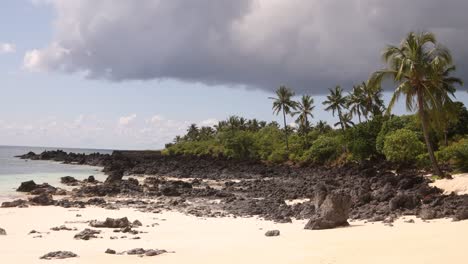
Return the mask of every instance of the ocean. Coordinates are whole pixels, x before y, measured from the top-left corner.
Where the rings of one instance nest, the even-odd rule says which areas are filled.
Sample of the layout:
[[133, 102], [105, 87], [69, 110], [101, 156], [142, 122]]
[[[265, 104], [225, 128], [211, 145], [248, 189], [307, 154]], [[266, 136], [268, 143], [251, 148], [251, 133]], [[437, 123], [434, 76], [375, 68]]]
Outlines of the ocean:
[[112, 150], [82, 149], [35, 147], [0, 146], [0, 201], [15, 199], [24, 195], [15, 191], [22, 181], [34, 180], [37, 183], [48, 183], [56, 187], [67, 188], [60, 183], [60, 177], [67, 176], [72, 176], [80, 180], [86, 178], [93, 174], [97, 180], [103, 180], [107, 177], [100, 171], [103, 168], [91, 166], [62, 164], [57, 162], [47, 161], [38, 161], [22, 160], [13, 156], [25, 154], [32, 151], [37, 154], [47, 150], [54, 150], [61, 149], [67, 152], [84, 153], [90, 153], [97, 152], [105, 154], [112, 153]]

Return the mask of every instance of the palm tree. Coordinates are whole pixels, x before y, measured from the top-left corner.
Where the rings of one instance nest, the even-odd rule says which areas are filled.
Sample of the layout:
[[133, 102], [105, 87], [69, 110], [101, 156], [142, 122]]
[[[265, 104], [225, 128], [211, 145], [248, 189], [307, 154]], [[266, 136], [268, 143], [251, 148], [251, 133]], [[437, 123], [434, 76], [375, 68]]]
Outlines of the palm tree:
[[321, 133], [323, 133], [327, 132], [331, 130], [331, 128], [326, 122], [326, 121], [321, 120], [316, 124], [315, 129]]
[[352, 116], [351, 112], [349, 112], [344, 114], [343, 113], [341, 121], [334, 124], [334, 126], [338, 126], [336, 125], [341, 124], [346, 128], [351, 128], [349, 127], [354, 126], [354, 123], [352, 121]]
[[282, 111], [284, 124], [285, 132], [285, 137], [286, 147], [289, 151], [288, 138], [288, 134], [286, 120], [286, 114], [290, 114], [292, 109], [293, 110], [297, 108], [296, 107], [297, 103], [291, 99], [294, 95], [294, 92], [284, 86], [280, 86], [278, 90], [276, 92], [277, 97], [270, 97], [268, 98], [274, 100], [272, 110], [273, 108], [273, 113], [277, 115]]
[[450, 93], [447, 89], [446, 81], [449, 76], [444, 76], [444, 71], [452, 66], [452, 58], [449, 50], [442, 46], [438, 45], [434, 34], [426, 32], [420, 33], [410, 32], [399, 46], [389, 46], [384, 50], [383, 57], [384, 61], [388, 64], [387, 68], [376, 72], [372, 75], [371, 80], [373, 86], [380, 85], [383, 79], [388, 77], [392, 79], [397, 85], [387, 110], [387, 113], [391, 112], [392, 108], [401, 95], [406, 95], [406, 106], [407, 110], [412, 111], [417, 110], [430, 159], [433, 167], [433, 172], [437, 175], [444, 176], [438, 165], [429, 136], [429, 126], [428, 115], [429, 111], [434, 110], [442, 111], [441, 105], [446, 101], [450, 100]]
[[363, 87], [359, 85], [358, 86], [354, 86], [352, 91], [349, 93], [348, 98], [347, 106], [349, 109], [350, 113], [355, 114], [358, 116], [359, 123], [361, 123], [361, 116], [365, 111], [365, 104], [366, 102]]
[[298, 111], [292, 112], [292, 116], [299, 115], [295, 122], [299, 124], [299, 131], [302, 131], [307, 132], [310, 126], [310, 124], [308, 120], [308, 117], [312, 118], [314, 117], [312, 113], [315, 107], [313, 104], [314, 104], [314, 100], [311, 96], [307, 95], [303, 95], [300, 102], [297, 103], [297, 110]]
[[[436, 130], [443, 134], [444, 140], [444, 145], [448, 147], [448, 132], [450, 125], [456, 123], [458, 120], [457, 111], [457, 107], [456, 103], [451, 100], [450, 96], [455, 97], [456, 85], [463, 85], [463, 81], [458, 78], [450, 76], [456, 69], [454, 65], [444, 68], [439, 68], [439, 71], [442, 72], [442, 89], [435, 92], [435, 96], [441, 107], [431, 109], [430, 112], [431, 122]], [[445, 94], [451, 95], [448, 97], [443, 95]]]
[[329, 105], [324, 109], [327, 111], [332, 111], [332, 115], [335, 116], [335, 110], [338, 114], [339, 122], [338, 122], [341, 126], [342, 130], [345, 130], [345, 127], [342, 121], [343, 117], [342, 114], [342, 110], [347, 107], [346, 106], [347, 102], [347, 97], [343, 95], [343, 91], [341, 87], [337, 86], [333, 89], [329, 89], [331, 94], [327, 96], [327, 100], [323, 102], [323, 105]]
[[363, 82], [360, 86], [362, 90], [363, 94], [364, 113], [363, 111], [363, 113], [367, 120], [369, 119], [369, 115], [375, 116], [379, 115], [383, 115], [382, 114], [385, 110], [384, 102], [382, 98], [382, 89], [380, 85], [377, 85], [373, 86], [369, 85], [369, 82]]
[[198, 140], [199, 136], [199, 130], [196, 124], [191, 124], [187, 130], [186, 138], [190, 141], [194, 141]]

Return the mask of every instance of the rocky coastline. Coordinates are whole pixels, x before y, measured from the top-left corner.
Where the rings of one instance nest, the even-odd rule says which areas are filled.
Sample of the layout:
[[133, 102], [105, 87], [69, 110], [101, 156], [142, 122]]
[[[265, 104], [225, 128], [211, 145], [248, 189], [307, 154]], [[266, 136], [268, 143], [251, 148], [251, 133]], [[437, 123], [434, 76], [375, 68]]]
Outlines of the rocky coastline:
[[372, 221], [383, 221], [390, 225], [397, 218], [404, 215], [415, 215], [425, 220], [440, 218], [451, 218], [455, 220], [468, 219], [468, 195], [444, 195], [441, 189], [429, 186], [431, 180], [420, 171], [410, 168], [401, 168], [395, 172], [393, 165], [383, 161], [378, 161], [335, 167], [300, 167], [289, 165], [275, 165], [252, 161], [240, 161], [221, 158], [182, 156], [166, 156], [157, 151], [115, 151], [112, 155], [95, 153], [90, 155], [69, 153], [58, 150], [36, 154], [31, 152], [18, 157], [23, 159], [38, 160], [51, 160], [65, 163], [101, 166], [108, 177], [105, 182], [98, 182], [91, 177], [87, 179], [74, 179], [64, 176], [62, 183], [76, 187], [69, 192], [46, 184], [24, 183], [29, 188], [20, 187], [18, 191], [23, 191], [33, 195], [29, 199], [3, 203], [1, 207], [10, 207], [34, 205], [53, 205], [65, 207], [75, 207], [98, 206], [110, 209], [122, 207], [130, 207], [147, 212], [157, 212], [163, 210], [172, 210], [202, 217], [239, 216], [255, 216], [281, 223], [289, 222], [293, 219], [311, 219], [305, 228], [310, 229], [324, 229], [347, 225], [347, 219], [354, 219]]

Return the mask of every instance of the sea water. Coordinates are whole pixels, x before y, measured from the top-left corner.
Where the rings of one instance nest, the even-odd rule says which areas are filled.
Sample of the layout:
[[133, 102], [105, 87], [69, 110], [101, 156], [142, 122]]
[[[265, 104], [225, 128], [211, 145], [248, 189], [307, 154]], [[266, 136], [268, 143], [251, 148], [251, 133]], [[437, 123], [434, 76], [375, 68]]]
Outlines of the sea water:
[[38, 154], [46, 150], [55, 150], [60, 149], [69, 152], [90, 154], [89, 153], [98, 152], [102, 154], [110, 154], [113, 150], [81, 149], [53, 148], [37, 147], [32, 147], [0, 146], [0, 201], [11, 200], [11, 199], [20, 198], [24, 195], [15, 191], [22, 181], [34, 180], [36, 184], [47, 183], [57, 187], [66, 188], [60, 182], [60, 178], [64, 176], [72, 176], [79, 180], [85, 179], [92, 174], [96, 179], [102, 181], [106, 176], [101, 172], [102, 168], [93, 166], [62, 164], [58, 162], [48, 161], [22, 160], [14, 156], [25, 154], [32, 151]]

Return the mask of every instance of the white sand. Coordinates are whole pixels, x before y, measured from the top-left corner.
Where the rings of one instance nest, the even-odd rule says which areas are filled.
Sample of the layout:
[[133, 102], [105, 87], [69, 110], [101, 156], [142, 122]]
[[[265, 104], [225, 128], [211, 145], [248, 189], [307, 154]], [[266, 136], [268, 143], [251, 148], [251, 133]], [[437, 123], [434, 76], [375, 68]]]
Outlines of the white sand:
[[453, 192], [459, 195], [468, 194], [468, 173], [464, 173], [466, 174], [460, 174], [452, 175], [453, 179], [447, 179], [437, 180], [433, 183], [431, 185], [439, 188], [443, 190], [445, 194], [449, 194]]
[[[351, 227], [338, 229], [317, 231], [303, 230], [304, 222], [300, 221], [289, 224], [277, 224], [252, 218], [247, 219], [235, 218], [204, 219], [168, 212], [157, 214], [137, 212], [131, 209], [124, 209], [113, 211], [97, 208], [85, 208], [78, 211], [55, 207], [33, 207], [25, 208], [0, 209], [0, 227], [6, 229], [8, 236], [0, 236], [0, 255], [1, 263], [9, 264], [56, 263], [186, 263], [270, 263], [344, 263], [348, 264], [359, 263], [426, 263], [466, 263], [467, 259], [466, 246], [468, 242], [468, 221], [454, 222], [445, 219], [425, 223], [417, 219], [415, 224], [405, 223], [401, 220], [397, 221], [394, 227], [385, 226], [380, 223], [370, 223], [354, 222]], [[79, 221], [127, 216], [131, 221], [138, 219], [145, 225], [139, 229], [150, 233], [138, 235], [142, 240], [119, 239], [111, 241], [108, 237], [122, 234], [103, 229], [103, 239], [95, 239], [88, 241], [74, 240], [73, 236], [79, 231], [49, 231], [51, 227], [63, 225], [67, 221]], [[107, 247], [121, 252], [138, 247], [149, 249], [164, 249], [176, 252], [153, 257], [124, 256], [103, 254]], [[38, 259], [41, 255], [56, 250], [70, 250], [81, 256], [74, 259], [47, 261]], [[33, 229], [51, 233], [41, 238], [35, 238], [27, 233]], [[264, 233], [271, 229], [279, 229], [281, 233], [280, 237], [265, 237]], [[67, 224], [68, 227], [76, 227], [80, 231], [89, 226], [83, 223]], [[154, 227], [145, 227], [154, 223], [159, 223]], [[76, 217], [77, 212], [82, 218]]]

